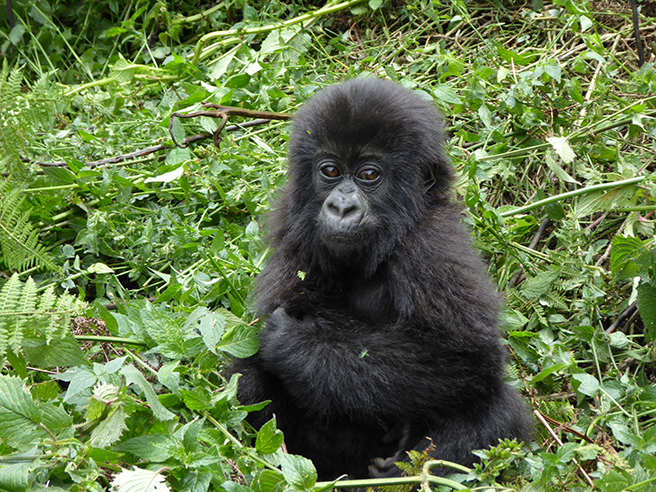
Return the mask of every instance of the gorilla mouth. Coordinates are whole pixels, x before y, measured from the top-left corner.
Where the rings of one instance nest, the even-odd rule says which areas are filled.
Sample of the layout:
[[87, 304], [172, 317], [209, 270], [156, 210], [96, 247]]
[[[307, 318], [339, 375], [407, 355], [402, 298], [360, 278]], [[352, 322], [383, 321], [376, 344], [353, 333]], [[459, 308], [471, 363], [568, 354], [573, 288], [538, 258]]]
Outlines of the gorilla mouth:
[[366, 240], [368, 235], [362, 233], [362, 231], [332, 231], [327, 234], [322, 234], [321, 238], [323, 243], [334, 255], [339, 256], [350, 254], [365, 247], [367, 242]]

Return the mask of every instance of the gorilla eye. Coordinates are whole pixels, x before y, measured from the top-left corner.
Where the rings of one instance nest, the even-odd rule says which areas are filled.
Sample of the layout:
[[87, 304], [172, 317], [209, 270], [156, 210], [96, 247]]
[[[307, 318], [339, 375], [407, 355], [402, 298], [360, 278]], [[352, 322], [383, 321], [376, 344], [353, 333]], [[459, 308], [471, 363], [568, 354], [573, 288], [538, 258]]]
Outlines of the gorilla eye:
[[330, 165], [325, 165], [320, 168], [320, 172], [325, 176], [331, 178], [335, 178], [339, 176], [340, 174], [339, 170], [334, 166]]
[[366, 169], [361, 172], [358, 177], [363, 180], [368, 181], [374, 181], [380, 178], [380, 174], [377, 170], [373, 169]]

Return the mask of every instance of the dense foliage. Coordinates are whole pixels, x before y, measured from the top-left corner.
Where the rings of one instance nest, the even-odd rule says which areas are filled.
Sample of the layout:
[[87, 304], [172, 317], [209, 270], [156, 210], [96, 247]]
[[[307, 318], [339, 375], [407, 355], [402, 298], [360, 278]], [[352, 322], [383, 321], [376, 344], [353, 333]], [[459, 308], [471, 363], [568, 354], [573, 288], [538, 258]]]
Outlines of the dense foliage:
[[[251, 5], [239, 0], [199, 7], [197, 2], [14, 0], [0, 15], [0, 490], [75, 489], [159, 490], [248, 492], [307, 491], [320, 487], [310, 461], [282, 452], [283, 436], [272, 421], [255, 434], [243, 421], [249, 410], [235, 400], [237, 377], [227, 381], [222, 370], [230, 357], [245, 357], [257, 351], [257, 323], [249, 310], [250, 285], [266, 260], [262, 220], [284, 175], [288, 122], [247, 127], [237, 125], [253, 119], [231, 115], [222, 140], [210, 138], [222, 120], [206, 116], [184, 119], [171, 114], [202, 111], [201, 102], [289, 114], [320, 87], [346, 78], [375, 74], [425, 92], [443, 111], [452, 136], [449, 151], [460, 174], [456, 191], [475, 237], [506, 300], [504, 336], [511, 354], [510, 378], [536, 410], [536, 440], [523, 445], [508, 441], [480, 454], [483, 462], [473, 470], [456, 469], [448, 481], [420, 474], [433, 465], [417, 452], [407, 477], [377, 484], [421, 483], [443, 489], [584, 490], [594, 486], [607, 492], [656, 490], [656, 257], [654, 247], [654, 131], [656, 73], [652, 61], [654, 2], [639, 2], [647, 63], [639, 64], [628, 1], [557, 0], [552, 4], [473, 0], [351, 1], [321, 5], [274, 1]], [[181, 149], [172, 142], [200, 134], [198, 140]]]

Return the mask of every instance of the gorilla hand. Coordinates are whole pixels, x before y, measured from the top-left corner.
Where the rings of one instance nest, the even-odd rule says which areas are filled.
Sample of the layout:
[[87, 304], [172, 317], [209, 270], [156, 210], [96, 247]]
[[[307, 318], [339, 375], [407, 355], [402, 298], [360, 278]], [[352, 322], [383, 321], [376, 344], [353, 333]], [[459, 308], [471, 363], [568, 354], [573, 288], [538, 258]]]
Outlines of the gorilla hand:
[[374, 478], [383, 478], [391, 476], [399, 476], [399, 471], [395, 463], [401, 461], [405, 458], [405, 454], [408, 449], [411, 432], [411, 427], [409, 422], [405, 423], [400, 423], [393, 427], [382, 439], [385, 444], [398, 443], [396, 452], [392, 456], [385, 458], [381, 457], [377, 457], [372, 460], [373, 463], [368, 467], [370, 476]]

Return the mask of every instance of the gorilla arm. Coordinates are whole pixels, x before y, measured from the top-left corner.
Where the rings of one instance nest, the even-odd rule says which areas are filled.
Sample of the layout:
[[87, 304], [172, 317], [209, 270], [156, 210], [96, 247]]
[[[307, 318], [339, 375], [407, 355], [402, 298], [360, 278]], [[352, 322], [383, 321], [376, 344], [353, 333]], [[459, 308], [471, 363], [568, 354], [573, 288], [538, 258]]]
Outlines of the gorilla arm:
[[434, 419], [437, 411], [444, 416], [461, 411], [463, 405], [476, 406], [495, 385], [498, 374], [492, 372], [486, 351], [471, 347], [454, 352], [454, 341], [440, 340], [437, 333], [431, 333], [428, 340], [419, 333], [419, 328], [392, 324], [375, 328], [355, 319], [344, 316], [343, 311], [326, 310], [298, 319], [287, 314], [283, 308], [278, 308], [269, 318], [262, 336], [262, 347], [259, 354], [264, 369], [282, 382], [286, 393], [294, 398], [296, 404], [315, 414], [332, 415], [342, 414], [351, 415], [369, 421], [373, 418], [401, 420]]

